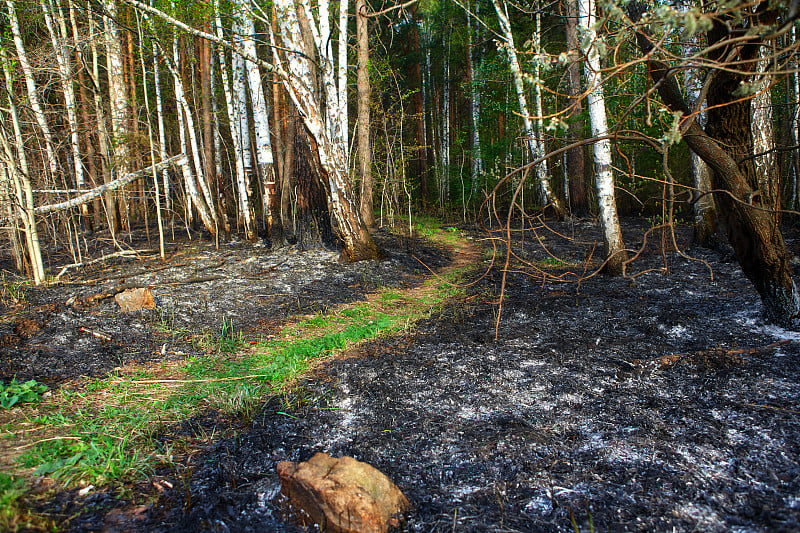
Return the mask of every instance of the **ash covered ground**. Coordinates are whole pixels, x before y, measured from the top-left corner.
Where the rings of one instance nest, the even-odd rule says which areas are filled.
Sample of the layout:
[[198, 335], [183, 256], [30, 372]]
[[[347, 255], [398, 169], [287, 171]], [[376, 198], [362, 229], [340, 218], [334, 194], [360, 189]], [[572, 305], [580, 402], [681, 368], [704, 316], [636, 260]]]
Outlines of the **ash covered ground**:
[[[184, 471], [163, 473], [175, 485], [134, 520], [114, 521], [110, 508], [124, 509], [127, 501], [93, 493], [83, 505], [94, 512], [70, 522], [72, 530], [208, 531], [294, 531], [280, 496], [275, 464], [284, 460], [306, 460], [319, 451], [352, 456], [376, 466], [394, 480], [414, 505], [404, 528], [410, 531], [571, 531], [575, 529], [602, 531], [800, 531], [800, 335], [762, 323], [758, 297], [729, 252], [688, 248], [686, 252], [713, 267], [713, 282], [705, 264], [667, 253], [668, 273], [650, 272], [631, 279], [596, 276], [577, 284], [543, 283], [519, 274], [510, 274], [497, 341], [493, 330], [500, 274], [496, 271], [469, 289], [469, 296], [419, 326], [413, 333], [371, 342], [321, 366], [287, 398], [271, 398], [235, 437], [216, 441], [207, 451], [193, 456]], [[592, 221], [553, 225], [568, 240], [543, 230], [544, 241], [556, 256], [571, 262], [586, 256], [600, 236]], [[663, 257], [655, 247], [648, 247], [632, 268], [632, 273], [663, 267]], [[394, 253], [395, 266], [373, 266], [386, 269], [385, 278], [413, 280], [411, 264]], [[626, 232], [629, 247], [639, 242], [644, 228], [628, 222]], [[258, 311], [262, 320], [281, 320], [279, 305]], [[547, 257], [533, 238], [524, 247], [530, 258]], [[209, 433], [221, 421], [211, 416], [196, 423]], [[282, 261], [266, 254], [257, 261]], [[316, 305], [335, 305], [321, 297]]]

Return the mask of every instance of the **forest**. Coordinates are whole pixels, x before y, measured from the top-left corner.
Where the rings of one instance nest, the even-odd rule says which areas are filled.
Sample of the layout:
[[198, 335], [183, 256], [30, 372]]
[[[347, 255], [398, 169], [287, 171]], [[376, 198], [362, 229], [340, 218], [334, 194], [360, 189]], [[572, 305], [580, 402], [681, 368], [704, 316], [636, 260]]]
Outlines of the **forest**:
[[800, 295], [794, 280], [800, 269], [800, 81], [797, 0], [552, 0], [271, 0], [3, 0], [0, 6], [0, 273], [0, 531], [372, 531], [352, 517], [344, 525], [303, 506], [285, 479], [286, 463], [305, 465], [319, 451], [377, 467], [404, 495], [405, 506], [377, 531], [788, 531], [800, 528]]

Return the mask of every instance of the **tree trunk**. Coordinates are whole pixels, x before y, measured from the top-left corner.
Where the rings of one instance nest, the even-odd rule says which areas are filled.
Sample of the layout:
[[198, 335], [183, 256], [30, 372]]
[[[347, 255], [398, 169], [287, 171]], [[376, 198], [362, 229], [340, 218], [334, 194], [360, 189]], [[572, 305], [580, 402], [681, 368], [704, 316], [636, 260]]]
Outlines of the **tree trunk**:
[[19, 25], [13, 0], [6, 0], [13, 39], [17, 52], [17, 58], [23, 71], [26, 85], [29, 103], [35, 119], [43, 134], [46, 153], [47, 164], [50, 170], [52, 181], [58, 176], [58, 162], [53, 137], [40, 102], [33, 70], [28, 60]]
[[[504, 42], [502, 45], [505, 49], [508, 57], [520, 109], [520, 113], [527, 138], [527, 144], [533, 159], [537, 159], [543, 155], [540, 151], [540, 147], [537, 141], [538, 137], [531, 120], [524, 88], [523, 77], [516, 50], [510, 21], [506, 12], [504, 0], [501, 6], [501, 0], [492, 0], [499, 21]], [[547, 173], [542, 171], [547, 169], [541, 165], [537, 165], [537, 171], [538, 185], [543, 205], [550, 205], [556, 217], [560, 219], [564, 217], [564, 211], [559, 200], [554, 194]]]
[[[306, 128], [314, 144], [314, 152], [323, 173], [329, 208], [331, 214], [334, 230], [343, 243], [343, 259], [350, 261], [379, 258], [382, 253], [375, 244], [364, 223], [357, 208], [347, 177], [346, 154], [342, 152], [340, 143], [336, 142], [332, 134], [325, 126], [321, 104], [314, 91], [311, 63], [307, 56], [287, 52], [288, 66], [291, 78], [285, 85], [297, 108], [301, 111]], [[278, 0], [276, 6], [279, 17], [278, 23], [284, 45], [288, 50], [304, 50], [296, 8], [291, 0]]]
[[[112, 136], [111, 141], [114, 156], [111, 162], [113, 171], [120, 175], [128, 174], [130, 167], [129, 132], [128, 97], [124, 72], [120, 30], [117, 22], [117, 8], [115, 0], [102, 0], [106, 13], [104, 17], [107, 70], [107, 76], [111, 113]], [[118, 229], [121, 224], [120, 209], [115, 209], [114, 217], [117, 221], [115, 225]]]
[[[73, 73], [69, 55], [66, 46], [69, 38], [66, 28], [65, 18], [60, 8], [56, 10], [50, 0], [40, 0], [40, 4], [51, 41], [54, 50], [61, 82], [64, 94], [64, 101], [67, 113], [67, 119], [70, 135], [70, 146], [73, 159], [75, 188], [84, 189], [85, 183], [78, 130], [78, 119], [76, 97], [73, 84]], [[88, 217], [88, 206], [82, 205], [81, 209], [82, 221]]]
[[[694, 151], [690, 150], [689, 157], [689, 164], [695, 190], [693, 194], [694, 232], [693, 238], [694, 242], [701, 246], [707, 247], [711, 245], [717, 232], [717, 213], [713, 195], [710, 194], [711, 186], [711, 174], [707, 165]], [[701, 126], [705, 124], [706, 117], [705, 110], [705, 102], [697, 102], [704, 81], [696, 68], [688, 68], [685, 72], [685, 82], [688, 98], [688, 104], [690, 108], [699, 110], [696, 119]], [[691, 44], [684, 47], [688, 56], [692, 49]], [[690, 8], [692, 2], [686, 2], [683, 7]], [[693, 42], [697, 41], [696, 37], [692, 37]]]
[[[588, 213], [588, 199], [586, 185], [584, 149], [580, 147], [574, 147], [566, 153], [566, 166], [569, 183], [569, 193], [571, 210], [575, 214], [580, 215]], [[576, 60], [572, 60], [567, 67], [568, 82], [569, 112], [567, 116], [569, 123], [568, 139], [572, 143], [579, 141], [583, 138], [580, 62]], [[566, 29], [567, 43], [571, 54], [580, 54], [580, 48], [577, 29], [578, 25], [578, 11], [577, 0], [566, 0], [567, 15], [566, 20]]]
[[[605, 271], [613, 275], [624, 274], [624, 266], [628, 258], [623, 241], [617, 213], [614, 188], [614, 179], [612, 171], [611, 144], [609, 139], [596, 141], [593, 147], [596, 186], [607, 261]], [[587, 100], [592, 136], [604, 136], [608, 134], [604, 94], [603, 89], [599, 53], [594, 43], [596, 33], [593, 27], [595, 23], [595, 5], [593, 0], [579, 0], [579, 16], [588, 40], [583, 48], [586, 59], [584, 69], [589, 92]]]
[[410, 66], [410, 77], [411, 87], [413, 91], [412, 98], [416, 128], [417, 154], [417, 172], [420, 185], [420, 193], [421, 201], [426, 205], [430, 201], [428, 155], [428, 147], [426, 137], [424, 101], [423, 96], [424, 92], [421, 66], [419, 61], [420, 51], [420, 45], [418, 25], [416, 15], [418, 6], [414, 4], [410, 8], [412, 19], [410, 34], [410, 43], [411, 52], [415, 58]]
[[[470, 89], [469, 109], [471, 133], [471, 144], [472, 152], [470, 160], [471, 179], [470, 196], [471, 201], [475, 199], [478, 191], [479, 182], [483, 174], [483, 166], [481, 150], [480, 123], [481, 103], [480, 105], [481, 92], [475, 78], [475, 69], [477, 61], [472, 25], [472, 15], [467, 12], [467, 30], [468, 44], [467, 65], [467, 79]], [[475, 3], [475, 16], [478, 15], [479, 3]]]
[[365, 224], [370, 227], [375, 225], [373, 198], [372, 156], [370, 144], [370, 94], [371, 90], [369, 75], [369, 44], [367, 8], [365, 0], [356, 0], [356, 29], [358, 50], [357, 57], [357, 104], [358, 108], [357, 131], [359, 170], [359, 177], [361, 186], [360, 195], [360, 212]]
[[[258, 176], [261, 186], [263, 216], [269, 233], [272, 224], [272, 212], [274, 208], [276, 183], [274, 167], [274, 159], [270, 136], [269, 117], [258, 64], [249, 61], [245, 63], [252, 107], [255, 136]], [[254, 36], [255, 30], [253, 14], [249, 11], [250, 5], [249, 0], [238, 0], [243, 2], [242, 7], [243, 17], [241, 27], [243, 32], [242, 45], [245, 51], [253, 56], [257, 56]]]
[[[236, 175], [235, 180], [237, 186], [239, 214], [244, 223], [246, 239], [254, 239], [254, 224], [248, 193], [248, 187], [244, 163], [246, 151], [249, 155], [249, 141], [248, 147], [244, 147], [241, 133], [239, 115], [240, 111], [235, 89], [239, 87], [235, 82], [233, 91], [229, 80], [226, 56], [224, 48], [219, 48], [218, 53], [220, 69], [231, 133], [233, 143]], [[222, 39], [224, 36], [222, 23], [218, 7], [215, 2], [215, 25], [218, 38]], [[236, 76], [235, 70], [232, 75]]]

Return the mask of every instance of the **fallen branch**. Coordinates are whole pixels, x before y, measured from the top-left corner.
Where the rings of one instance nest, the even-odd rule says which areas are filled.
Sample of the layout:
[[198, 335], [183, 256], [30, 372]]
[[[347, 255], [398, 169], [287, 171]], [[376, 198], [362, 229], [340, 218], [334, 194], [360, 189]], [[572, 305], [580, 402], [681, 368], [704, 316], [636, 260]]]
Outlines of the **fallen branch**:
[[106, 255], [96, 259], [79, 263], [75, 263], [64, 266], [57, 276], [56, 275], [55, 280], [59, 280], [62, 275], [70, 268], [84, 267], [118, 257], [124, 257], [137, 256], [142, 253], [155, 252], [151, 249], [147, 249], [143, 250], [125, 250]]
[[108, 183], [99, 186], [85, 193], [70, 200], [56, 204], [37, 207], [33, 210], [35, 215], [39, 215], [67, 209], [84, 204], [100, 196], [107, 191], [119, 188], [143, 176], [148, 176], [155, 172], [157, 172], [168, 166], [175, 165], [181, 166], [188, 162], [185, 154], [179, 154], [143, 169], [132, 173], [127, 174]]

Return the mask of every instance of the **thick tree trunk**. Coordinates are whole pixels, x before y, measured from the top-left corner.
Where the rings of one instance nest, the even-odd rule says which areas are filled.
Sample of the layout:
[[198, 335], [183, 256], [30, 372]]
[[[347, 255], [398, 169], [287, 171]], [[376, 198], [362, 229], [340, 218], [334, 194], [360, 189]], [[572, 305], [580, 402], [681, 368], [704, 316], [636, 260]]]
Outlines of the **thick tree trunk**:
[[[360, 215], [347, 178], [346, 154], [342, 152], [340, 143], [336, 142], [333, 134], [326, 128], [324, 116], [318, 96], [314, 92], [314, 88], [311, 64], [307, 56], [287, 52], [288, 65], [291, 78], [285, 85], [297, 108], [301, 111], [306, 128], [314, 145], [313, 150], [323, 175], [334, 230], [343, 243], [343, 259], [350, 261], [379, 258], [382, 253], [375, 244]], [[289, 0], [279, 0], [276, 4], [279, 25], [284, 45], [288, 50], [304, 50], [296, 6]]]
[[[611, 144], [609, 138], [594, 142], [593, 148], [596, 186], [607, 261], [605, 271], [610, 274], [624, 274], [624, 267], [627, 257], [617, 213], [612, 169]], [[579, 12], [581, 23], [588, 38], [583, 47], [586, 58], [584, 69], [589, 92], [587, 102], [592, 135], [597, 137], [608, 135], [605, 103], [599, 53], [594, 43], [596, 36], [594, 28], [595, 20], [595, 5], [593, 0], [579, 0]]]

